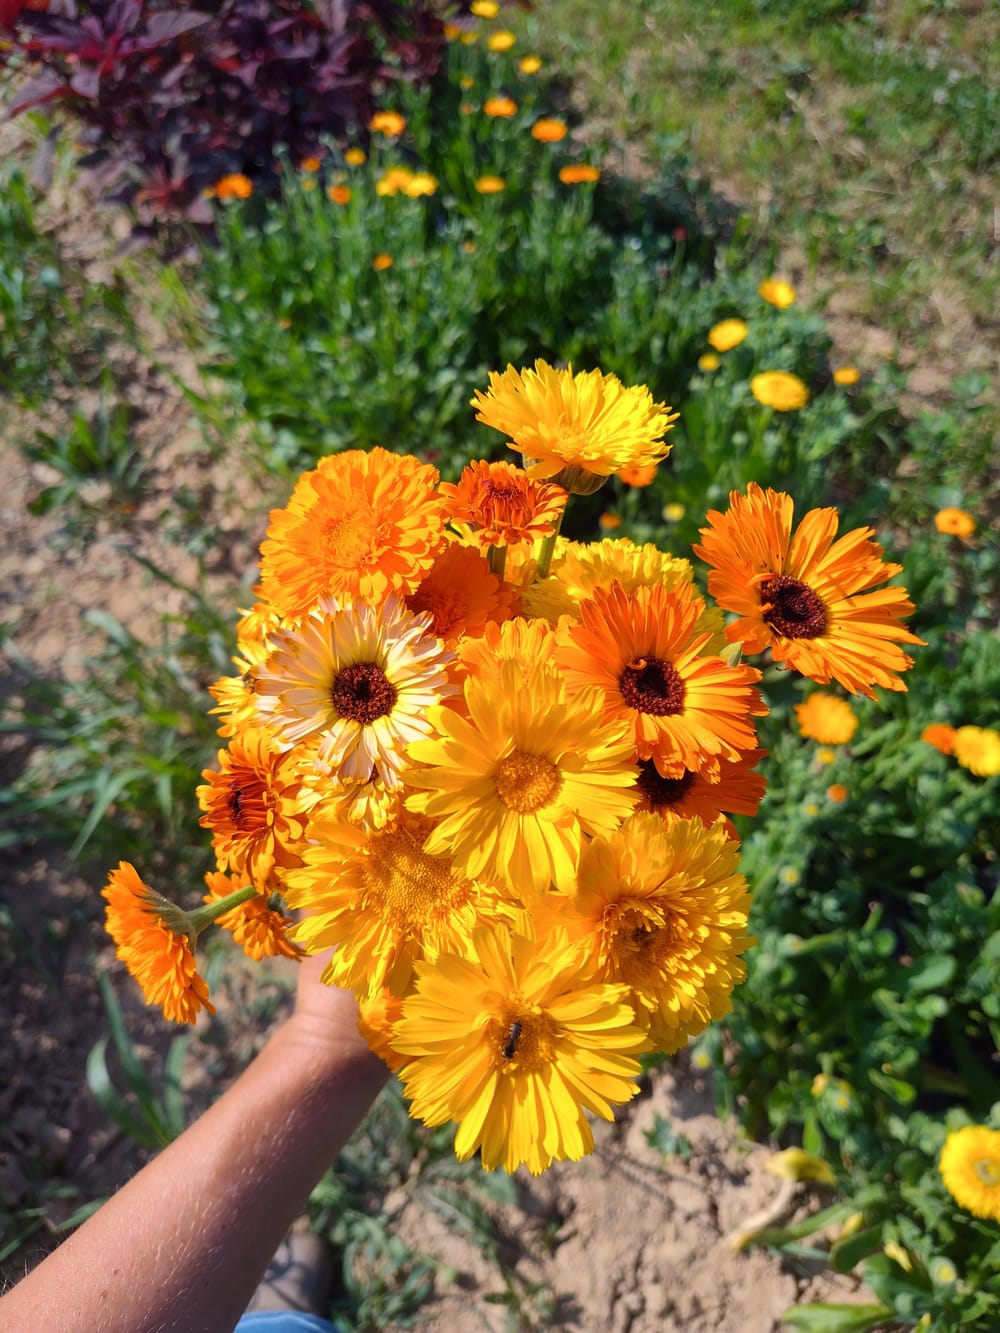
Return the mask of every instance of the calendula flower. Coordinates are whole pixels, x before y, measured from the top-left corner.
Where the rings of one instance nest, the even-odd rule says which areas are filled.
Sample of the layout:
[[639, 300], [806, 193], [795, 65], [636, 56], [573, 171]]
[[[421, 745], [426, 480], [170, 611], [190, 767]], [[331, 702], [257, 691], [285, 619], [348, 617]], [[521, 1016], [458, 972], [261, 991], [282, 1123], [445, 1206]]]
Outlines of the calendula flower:
[[622, 523], [621, 516], [611, 511], [606, 511], [599, 516], [599, 525], [602, 531], [608, 532], [613, 531], [620, 527]]
[[218, 752], [219, 771], [205, 770], [202, 775], [206, 783], [195, 790], [202, 811], [201, 826], [212, 831], [213, 849], [220, 867], [244, 874], [259, 885], [268, 879], [276, 867], [284, 869], [300, 864], [297, 849], [305, 834], [306, 819], [299, 802], [301, 781], [294, 756], [282, 751], [268, 731], [253, 726], [234, 735], [227, 749]]
[[568, 128], [565, 122], [557, 118], [541, 118], [532, 126], [531, 133], [532, 137], [541, 142], [559, 142], [567, 135]]
[[517, 103], [511, 98], [507, 96], [494, 96], [487, 99], [483, 105], [483, 113], [492, 118], [509, 118], [514, 116], [518, 109]]
[[487, 40], [487, 46], [489, 50], [498, 53], [503, 53], [509, 51], [516, 42], [516, 35], [508, 30], [501, 30], [491, 34]]
[[380, 197], [394, 197], [405, 190], [409, 185], [414, 175], [409, 168], [397, 165], [387, 168], [375, 183], [375, 192]]
[[707, 340], [710, 346], [718, 352], [722, 353], [730, 350], [745, 340], [748, 332], [748, 327], [744, 321], [736, 318], [729, 318], [713, 325], [707, 335]]
[[959, 508], [949, 507], [936, 512], [934, 523], [938, 532], [965, 538], [972, 536], [976, 529], [976, 523], [970, 514]]
[[372, 268], [377, 272], [382, 272], [387, 270], [392, 267], [394, 261], [393, 256], [387, 253], [382, 252], [374, 255], [372, 259]]
[[975, 775], [981, 777], [992, 777], [1000, 774], [1000, 733], [992, 729], [973, 726], [963, 726], [956, 729], [953, 740], [953, 753], [959, 764]]
[[840, 804], [846, 801], [849, 796], [849, 789], [843, 784], [836, 783], [829, 786], [826, 793], [828, 799], [835, 804]]
[[407, 593], [415, 589], [443, 546], [444, 513], [442, 500], [436, 491], [438, 470], [410, 456], [402, 456], [378, 448], [347, 451], [321, 459], [317, 468], [300, 476], [286, 508], [271, 511], [267, 538], [261, 546], [262, 588], [269, 602], [287, 617], [303, 614], [324, 594], [378, 603], [391, 591]]
[[849, 387], [854, 385], [859, 382], [861, 376], [858, 368], [852, 365], [846, 365], [834, 369], [832, 375], [833, 381], [837, 384], [844, 387]]
[[719, 772], [719, 759], [737, 760], [742, 752], [755, 748], [756, 736], [750, 715], [766, 712], [753, 685], [761, 673], [745, 665], [731, 666], [718, 656], [703, 653], [710, 635], [696, 632], [696, 623], [705, 605], [689, 583], [672, 588], [642, 587], [630, 595], [616, 582], [580, 603], [580, 623], [561, 621], [557, 633], [556, 659], [571, 691], [597, 686], [603, 694], [607, 721], [627, 725], [639, 759], [653, 759], [663, 777], [681, 777], [685, 769], [704, 772], [712, 779]]
[[314, 155], [310, 155], [302, 159], [300, 166], [302, 171], [313, 174], [318, 173], [322, 165], [320, 157]]
[[498, 681], [504, 661], [514, 663], [525, 680], [540, 667], [553, 663], [555, 633], [545, 621], [519, 618], [499, 623], [488, 623], [481, 638], [461, 640], [457, 650], [459, 661], [469, 674], [478, 678]]
[[481, 637], [487, 623], [507, 620], [516, 613], [519, 602], [515, 588], [490, 571], [485, 557], [478, 550], [453, 542], [444, 549], [416, 589], [406, 597], [407, 607], [414, 612], [425, 612], [430, 616], [432, 632], [452, 648], [460, 636]]
[[145, 884], [131, 863], [123, 861], [110, 874], [102, 895], [107, 900], [106, 927], [117, 947], [117, 955], [140, 985], [147, 1003], [161, 1007], [165, 1017], [171, 1021], [192, 1023], [202, 1008], [214, 1014], [206, 982], [198, 973], [191, 943], [180, 911]]
[[629, 466], [619, 470], [616, 475], [623, 483], [633, 488], [644, 488], [652, 484], [657, 474], [657, 466], [655, 463], [641, 466]]
[[397, 137], [402, 134], [406, 127], [406, 119], [399, 113], [392, 111], [381, 111], [375, 113], [369, 122], [369, 129], [373, 132], [379, 133], [388, 137]]
[[799, 377], [789, 372], [779, 371], [766, 371], [752, 377], [750, 381], [751, 393], [758, 402], [777, 411], [791, 411], [800, 409], [806, 406], [809, 400], [808, 388]]
[[766, 752], [758, 748], [741, 754], [737, 760], [720, 759], [717, 780], [709, 782], [703, 774], [687, 768], [677, 777], [662, 777], [652, 760], [639, 761], [639, 775], [636, 785], [641, 798], [637, 809], [653, 812], [663, 817], [671, 815], [687, 818], [697, 818], [707, 825], [714, 825], [722, 814], [755, 815], [766, 790], [766, 781], [763, 775], [752, 770]]
[[477, 392], [471, 403], [477, 410], [477, 420], [507, 435], [513, 448], [523, 453], [527, 472], [534, 478], [553, 478], [573, 494], [597, 490], [607, 476], [627, 466], [641, 466], [657, 462], [669, 453], [670, 447], [662, 438], [678, 418], [664, 404], [654, 402], [646, 386], [625, 387], [616, 376], [596, 371], [573, 373], [572, 366], [560, 371], [539, 358], [533, 369], [517, 370], [510, 365], [504, 373], [490, 373], [488, 392]]
[[415, 172], [410, 175], [408, 180], [401, 188], [401, 192], [409, 198], [416, 198], [434, 195], [438, 187], [438, 179], [429, 172]]
[[402, 1016], [402, 999], [383, 987], [358, 999], [358, 1028], [372, 1051], [384, 1061], [392, 1072], [398, 1072], [407, 1061], [407, 1057], [393, 1050], [391, 1044], [396, 1025]]
[[[257, 892], [254, 896], [216, 918], [216, 924], [230, 932], [236, 942], [251, 959], [258, 962], [267, 957], [282, 956], [298, 960], [302, 952], [287, 937], [294, 920], [279, 911], [274, 898], [268, 892]], [[210, 872], [204, 877], [208, 890], [203, 899], [204, 903], [218, 903], [247, 882], [239, 877], [232, 877], [220, 872]]]
[[475, 16], [489, 20], [496, 17], [499, 11], [499, 4], [494, 0], [473, 0], [469, 7], [471, 13]]
[[311, 824], [311, 841], [302, 869], [289, 874], [286, 893], [289, 904], [305, 913], [293, 933], [311, 954], [336, 947], [323, 981], [365, 994], [384, 986], [401, 996], [410, 984], [414, 963], [428, 951], [435, 955], [443, 950], [459, 952], [476, 925], [486, 921], [494, 900], [459, 871], [448, 854], [430, 855], [422, 847], [434, 825], [423, 817], [404, 812], [380, 831], [318, 818]]
[[902, 588], [871, 589], [898, 573], [901, 567], [884, 561], [871, 529], [857, 529], [835, 540], [839, 517], [833, 508], [810, 510], [792, 534], [793, 502], [790, 496], [751, 483], [745, 496], [732, 491], [728, 513], [710, 511], [695, 553], [712, 567], [708, 577], [709, 592], [723, 610], [735, 612], [740, 618], [725, 630], [731, 642], [742, 643], [746, 652], [759, 652], [770, 646], [773, 657], [823, 685], [835, 679], [850, 692], [873, 696], [873, 684], [897, 691], [906, 689], [898, 674], [913, 664], [898, 643], [921, 644], [900, 622], [915, 609]]
[[684, 505], [676, 502], [672, 502], [663, 506], [662, 515], [666, 521], [675, 523], [683, 519], [686, 513], [686, 509]]
[[358, 166], [364, 164], [367, 159], [365, 151], [359, 147], [350, 147], [344, 153], [344, 160], [347, 165], [354, 166]]
[[430, 734], [427, 711], [454, 692], [446, 674], [453, 657], [430, 631], [430, 616], [411, 614], [400, 599], [391, 594], [378, 609], [362, 602], [340, 604], [334, 598], [322, 599], [296, 630], [276, 632], [273, 652], [257, 673], [256, 692], [259, 707], [274, 732], [289, 745], [307, 744], [316, 750], [316, 759], [347, 782], [368, 782], [374, 769], [389, 787], [398, 787], [407, 764], [406, 749], [410, 742]]
[[940, 1156], [939, 1168], [945, 1187], [959, 1205], [977, 1217], [987, 1220], [1000, 1221], [1000, 1132], [983, 1126], [970, 1125], [948, 1134]]
[[922, 730], [921, 740], [927, 742], [944, 755], [951, 755], [954, 750], [956, 729], [948, 724], [940, 723], [931, 723]]
[[706, 373], [710, 373], [718, 369], [721, 364], [720, 358], [716, 353], [711, 352], [702, 354], [699, 358], [697, 363], [699, 370]]
[[524, 542], [534, 542], [555, 532], [566, 505], [567, 495], [563, 488], [553, 483], [534, 481], [523, 470], [504, 462], [476, 461], [465, 468], [457, 484], [442, 483], [440, 488], [450, 520], [470, 526], [474, 539], [483, 550], [491, 546], [509, 546]]
[[219, 179], [213, 187], [213, 192], [218, 199], [223, 200], [249, 198], [253, 192], [253, 183], [244, 173], [230, 173]]
[[590, 164], [578, 163], [580, 164], [568, 164], [559, 169], [558, 175], [561, 182], [568, 185], [573, 185], [587, 183], [594, 183], [600, 179], [600, 169]]
[[529, 76], [538, 72], [542, 66], [542, 61], [538, 56], [532, 55], [522, 57], [519, 63], [519, 68], [522, 73]]
[[857, 728], [858, 720], [849, 703], [837, 696], [822, 692], [813, 692], [801, 703], [794, 706], [800, 733], [804, 736], [826, 745], [836, 745], [849, 743]]
[[537, 910], [537, 928], [540, 938], [560, 924], [587, 953], [586, 967], [597, 980], [627, 985], [638, 1020], [647, 1026], [655, 1049], [671, 1053], [731, 1010], [731, 991], [746, 975], [740, 955], [748, 946], [747, 919], [750, 901], [745, 878], [738, 871], [739, 849], [719, 823], [709, 827], [697, 820], [638, 813], [613, 834], [591, 840], [581, 854], [577, 891], [573, 898], [544, 905]]
[[594, 1149], [585, 1110], [611, 1121], [614, 1105], [626, 1102], [636, 1093], [640, 1066], [634, 1055], [646, 1048], [644, 1035], [634, 1023], [624, 987], [580, 981], [578, 953], [558, 934], [542, 943], [489, 926], [475, 930], [464, 954], [446, 954], [416, 965], [416, 991], [403, 1000], [403, 1017], [393, 1026], [392, 1048], [410, 1058], [400, 1073], [413, 1115], [431, 1126], [456, 1120], [455, 1153], [463, 1161], [479, 1149], [484, 1170], [502, 1167], [510, 1173], [523, 1164], [536, 1175], [556, 1160], [577, 1160]]
[[496, 175], [487, 174], [477, 178], [474, 183], [474, 187], [478, 193], [485, 195], [489, 195], [503, 192], [506, 188], [506, 182], [504, 178]]
[[767, 302], [781, 309], [785, 309], [794, 303], [796, 299], [796, 292], [794, 286], [782, 279], [772, 278], [761, 282], [758, 288], [759, 295]]
[[334, 184], [327, 188], [327, 194], [330, 200], [334, 203], [343, 206], [349, 203], [352, 196], [352, 192], [349, 186], [341, 184]]
[[631, 811], [636, 799], [632, 790], [635, 774], [625, 727], [603, 723], [603, 701], [598, 690], [580, 690], [570, 697], [556, 673], [541, 668], [526, 678], [514, 662], [504, 662], [495, 679], [467, 678], [463, 692], [467, 718], [451, 707], [434, 709], [429, 718], [438, 736], [410, 744], [410, 758], [427, 766], [407, 773], [408, 785], [424, 789], [406, 799], [409, 808], [439, 821], [424, 847], [431, 856], [450, 850], [465, 876], [498, 885], [519, 896], [543, 893], [553, 884], [565, 892], [572, 888], [584, 835], [613, 830]]

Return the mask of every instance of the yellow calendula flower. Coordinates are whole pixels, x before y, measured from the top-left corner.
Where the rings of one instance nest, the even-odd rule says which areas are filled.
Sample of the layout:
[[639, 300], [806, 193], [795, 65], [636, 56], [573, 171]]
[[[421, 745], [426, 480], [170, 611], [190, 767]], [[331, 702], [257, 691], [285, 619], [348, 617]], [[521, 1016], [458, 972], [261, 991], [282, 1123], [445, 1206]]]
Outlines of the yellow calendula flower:
[[522, 58], [519, 62], [519, 68], [522, 73], [529, 76], [538, 72], [542, 66], [542, 61], [538, 56], [530, 55]]
[[349, 147], [344, 154], [344, 159], [345, 163], [352, 166], [356, 166], [364, 164], [368, 157], [362, 148], [356, 147]]
[[721, 364], [720, 356], [713, 352], [702, 354], [699, 358], [697, 363], [699, 370], [705, 373], [711, 373], [718, 369]]
[[474, 187], [478, 193], [485, 195], [490, 195], [503, 192], [506, 188], [506, 182], [504, 178], [496, 175], [487, 174], [477, 178], [474, 183]]
[[472, 0], [470, 7], [470, 12], [477, 17], [489, 20], [495, 18], [499, 12], [500, 7], [496, 0]]
[[953, 507], [948, 507], [937, 512], [934, 521], [936, 530], [941, 533], [958, 536], [964, 538], [972, 536], [976, 529], [976, 523], [974, 519], [967, 511]]
[[541, 942], [493, 926], [475, 930], [463, 954], [440, 954], [432, 961], [416, 963], [416, 990], [402, 1002], [402, 1017], [392, 1026], [391, 1048], [409, 1058], [400, 1074], [413, 1116], [431, 1125], [457, 1121], [455, 1152], [464, 1161], [479, 1148], [483, 1167], [511, 1172], [523, 1164], [536, 1175], [558, 1160], [577, 1160], [593, 1150], [593, 1138], [585, 1110], [611, 1121], [614, 1106], [628, 1101], [637, 1093], [638, 1053], [649, 1047], [643, 1032], [634, 1022], [624, 986], [588, 981], [579, 972], [579, 953], [559, 932]]
[[710, 346], [716, 351], [722, 353], [730, 350], [741, 343], [747, 337], [748, 327], [744, 321], [736, 318], [731, 318], [722, 321], [712, 326], [707, 335], [707, 340]]
[[507, 30], [500, 30], [490, 35], [487, 41], [488, 50], [498, 53], [504, 53], [510, 50], [517, 40], [515, 34]]
[[796, 299], [796, 292], [794, 287], [788, 282], [782, 279], [773, 278], [762, 281], [758, 288], [759, 295], [766, 301], [780, 309], [784, 309], [792, 305]]
[[794, 706], [800, 734], [825, 745], [836, 745], [849, 743], [857, 728], [858, 720], [849, 703], [837, 696], [822, 692], [813, 692], [801, 703]]
[[379, 133], [388, 137], [397, 137], [402, 134], [406, 126], [406, 118], [399, 113], [394, 111], [379, 111], [374, 114], [369, 122], [369, 129], [373, 132]]
[[782, 412], [798, 410], [806, 406], [809, 400], [808, 388], [800, 378], [792, 373], [781, 371], [766, 371], [752, 377], [750, 387], [753, 397], [763, 405]]
[[834, 383], [844, 387], [849, 387], [858, 383], [861, 377], [859, 369], [852, 365], [846, 365], [834, 369], [832, 376]]
[[1000, 1131], [972, 1124], [948, 1135], [940, 1156], [939, 1169], [946, 1188], [960, 1206], [982, 1219], [1000, 1221]]
[[973, 726], [962, 726], [955, 731], [953, 742], [953, 753], [959, 764], [975, 775], [981, 777], [993, 777], [1000, 774], [1000, 732], [992, 729]]
[[523, 453], [528, 474], [537, 478], [552, 478], [572, 493], [589, 493], [599, 488], [606, 477], [626, 466], [639, 466], [658, 462], [671, 451], [662, 438], [679, 417], [662, 403], [656, 403], [646, 386], [625, 387], [616, 376], [596, 371], [573, 373], [572, 366], [560, 371], [539, 358], [532, 369], [516, 370], [512, 365], [502, 374], [491, 372], [487, 392], [477, 392], [471, 403], [477, 410], [477, 420], [509, 436], [510, 447]]

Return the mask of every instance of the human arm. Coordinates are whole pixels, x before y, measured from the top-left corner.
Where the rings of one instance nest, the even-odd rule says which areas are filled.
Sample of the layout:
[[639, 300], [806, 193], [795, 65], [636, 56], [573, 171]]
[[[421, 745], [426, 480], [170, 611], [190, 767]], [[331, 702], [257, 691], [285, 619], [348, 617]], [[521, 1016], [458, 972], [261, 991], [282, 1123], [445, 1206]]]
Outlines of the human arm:
[[320, 984], [323, 959], [304, 960], [294, 1015], [274, 1033], [261, 1053], [213, 1106], [108, 1201], [82, 1227], [0, 1301], [0, 1333], [49, 1328], [65, 1333], [231, 1333], [290, 1223], [301, 1213], [310, 1191], [353, 1132], [387, 1078], [387, 1071], [358, 1033], [353, 995]]

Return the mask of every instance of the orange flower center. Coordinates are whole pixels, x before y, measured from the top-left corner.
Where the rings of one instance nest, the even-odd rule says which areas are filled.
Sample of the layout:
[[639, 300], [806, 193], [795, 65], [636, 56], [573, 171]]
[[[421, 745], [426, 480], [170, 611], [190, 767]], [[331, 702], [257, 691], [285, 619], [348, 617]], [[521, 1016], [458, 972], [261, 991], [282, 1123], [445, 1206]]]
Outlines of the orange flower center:
[[680, 802], [694, 783], [696, 776], [694, 772], [687, 770], [678, 778], [666, 778], [660, 774], [652, 760], [643, 760], [638, 763], [640, 770], [636, 785], [651, 809], [655, 811], [674, 806]]
[[519, 1005], [508, 1004], [502, 1016], [490, 1021], [485, 1030], [486, 1041], [493, 1050], [495, 1066], [511, 1074], [535, 1074], [554, 1059], [556, 1027], [551, 1018], [543, 1013], [534, 1013]]
[[323, 524], [322, 543], [331, 562], [349, 567], [356, 567], [370, 550], [372, 534], [368, 514], [354, 512], [330, 517]]
[[373, 840], [365, 865], [365, 887], [380, 900], [386, 912], [399, 923], [409, 928], [447, 917], [470, 893], [469, 883], [453, 876], [450, 858], [430, 856], [421, 849], [420, 842], [406, 829], [398, 829]]
[[396, 702], [398, 693], [394, 685], [389, 682], [381, 668], [373, 663], [355, 663], [343, 669], [334, 679], [331, 692], [333, 706], [339, 715], [364, 725], [390, 713]]
[[263, 828], [267, 823], [267, 817], [271, 802], [265, 783], [254, 773], [248, 771], [237, 778], [233, 777], [229, 783], [226, 804], [235, 828], [242, 831]]
[[827, 627], [827, 614], [824, 604], [818, 595], [803, 582], [788, 575], [774, 574], [761, 579], [758, 585], [763, 620], [775, 633], [789, 639], [815, 638], [824, 634]]
[[984, 1186], [995, 1188], [1000, 1186], [1000, 1161], [994, 1158], [986, 1157], [975, 1160], [972, 1165], [977, 1176]]
[[619, 677], [619, 688], [626, 705], [638, 711], [655, 716], [675, 715], [683, 710], [685, 696], [685, 687], [681, 676], [670, 662], [654, 657], [638, 657], [626, 666]]
[[500, 800], [509, 808], [521, 813], [532, 813], [550, 802], [558, 792], [562, 784], [562, 778], [557, 768], [547, 758], [519, 751], [515, 751], [500, 762], [494, 776], [495, 789]]

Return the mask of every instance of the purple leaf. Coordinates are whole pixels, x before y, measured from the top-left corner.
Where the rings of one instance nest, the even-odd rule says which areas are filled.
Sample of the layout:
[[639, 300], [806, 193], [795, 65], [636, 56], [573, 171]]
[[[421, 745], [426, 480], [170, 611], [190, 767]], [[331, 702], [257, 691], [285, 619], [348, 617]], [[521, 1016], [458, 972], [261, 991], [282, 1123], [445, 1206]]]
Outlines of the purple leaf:
[[60, 96], [68, 95], [70, 91], [68, 84], [53, 72], [46, 72], [23, 84], [15, 93], [5, 109], [5, 118], [10, 119], [26, 110], [46, 103]]

